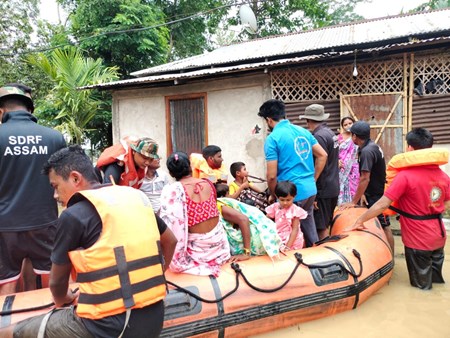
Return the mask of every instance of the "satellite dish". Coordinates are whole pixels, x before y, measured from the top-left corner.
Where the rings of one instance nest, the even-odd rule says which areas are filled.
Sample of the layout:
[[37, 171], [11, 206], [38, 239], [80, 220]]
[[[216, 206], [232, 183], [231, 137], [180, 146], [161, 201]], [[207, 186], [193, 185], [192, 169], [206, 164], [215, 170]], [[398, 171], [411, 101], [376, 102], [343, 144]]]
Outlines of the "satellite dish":
[[240, 6], [239, 13], [241, 23], [249, 34], [256, 34], [258, 29], [255, 15], [249, 5], [245, 4]]

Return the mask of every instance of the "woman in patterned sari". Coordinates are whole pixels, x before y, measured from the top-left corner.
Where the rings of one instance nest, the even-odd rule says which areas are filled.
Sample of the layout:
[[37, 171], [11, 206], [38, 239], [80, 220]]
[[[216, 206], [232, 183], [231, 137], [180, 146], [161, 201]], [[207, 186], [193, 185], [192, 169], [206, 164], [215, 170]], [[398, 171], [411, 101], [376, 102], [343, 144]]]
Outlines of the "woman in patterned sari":
[[348, 202], [351, 202], [356, 191], [359, 181], [359, 167], [357, 159], [357, 145], [354, 144], [351, 137], [350, 129], [354, 122], [352, 117], [347, 116], [341, 119], [341, 125], [342, 133], [338, 136], [339, 148], [339, 166], [340, 170], [339, 175], [340, 193], [338, 199], [338, 205]]
[[230, 249], [224, 229], [219, 216], [215, 188], [209, 180], [201, 179], [192, 177], [192, 171], [188, 155], [182, 152], [174, 152], [167, 160], [167, 167], [171, 176], [175, 178], [176, 182], [164, 187], [161, 196], [161, 203], [160, 216], [172, 231], [178, 241], [172, 261], [169, 267], [172, 271], [200, 275], [219, 275], [221, 265], [230, 259]]

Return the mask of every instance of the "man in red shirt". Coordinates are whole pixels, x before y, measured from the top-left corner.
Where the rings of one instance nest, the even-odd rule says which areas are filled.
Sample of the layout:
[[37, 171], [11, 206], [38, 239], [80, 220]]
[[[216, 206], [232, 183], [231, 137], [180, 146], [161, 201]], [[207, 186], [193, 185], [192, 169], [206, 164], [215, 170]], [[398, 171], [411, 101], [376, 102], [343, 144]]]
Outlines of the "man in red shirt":
[[[397, 201], [400, 217], [400, 222], [402, 233], [402, 240], [405, 247], [405, 256], [411, 285], [423, 289], [432, 289], [432, 283], [444, 283], [441, 271], [444, 260], [444, 247], [446, 239], [446, 231], [442, 219], [442, 213], [450, 207], [450, 179], [448, 175], [436, 165], [424, 165], [405, 168], [397, 173], [393, 181], [382, 197], [366, 212], [356, 220], [354, 227], [363, 227], [364, 222], [382, 213], [393, 201]], [[407, 151], [431, 148], [433, 144], [433, 136], [429, 131], [423, 128], [415, 128], [405, 136], [408, 146]]]

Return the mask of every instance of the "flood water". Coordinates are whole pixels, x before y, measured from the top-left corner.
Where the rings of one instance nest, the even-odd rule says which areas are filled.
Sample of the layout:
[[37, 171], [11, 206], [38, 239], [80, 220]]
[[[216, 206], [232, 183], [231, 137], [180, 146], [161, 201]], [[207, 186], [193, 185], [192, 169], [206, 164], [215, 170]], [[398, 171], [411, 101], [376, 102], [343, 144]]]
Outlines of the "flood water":
[[445, 249], [446, 255], [444, 265], [443, 274], [446, 284], [433, 284], [432, 290], [424, 291], [410, 286], [404, 255], [404, 250], [400, 236], [395, 236], [395, 263], [394, 272], [390, 282], [357, 308], [340, 314], [260, 335], [254, 336], [260, 338], [284, 338], [291, 337], [314, 338], [422, 338], [450, 338], [450, 245], [448, 241]]

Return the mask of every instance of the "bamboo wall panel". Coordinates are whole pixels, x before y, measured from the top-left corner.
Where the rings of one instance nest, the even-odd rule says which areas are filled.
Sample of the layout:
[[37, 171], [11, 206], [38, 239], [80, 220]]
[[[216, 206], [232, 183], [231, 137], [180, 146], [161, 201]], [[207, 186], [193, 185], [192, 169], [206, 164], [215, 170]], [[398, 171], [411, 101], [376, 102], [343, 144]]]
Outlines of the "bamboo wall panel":
[[[340, 107], [339, 100], [332, 100], [330, 101], [315, 101], [314, 103], [322, 104], [325, 108], [325, 113], [330, 113], [330, 117], [326, 120], [327, 124], [335, 133], [339, 133], [340, 123]], [[313, 102], [310, 101], [302, 101], [304, 102], [286, 103], [286, 111], [287, 117], [290, 121], [290, 122], [303, 127], [306, 128], [306, 123], [304, 119], [300, 120], [297, 116], [304, 114], [305, 108]]]
[[357, 63], [358, 75], [356, 78], [352, 76], [353, 70], [353, 63], [337, 65], [333, 67], [323, 67], [319, 66], [311, 68], [297, 69], [273, 72], [271, 73], [272, 89], [272, 96], [285, 102], [310, 101], [339, 100], [341, 94], [358, 94], [377, 93], [398, 92], [403, 91], [403, 58], [369, 63]]
[[[407, 100], [404, 110], [408, 121], [413, 121], [406, 128], [422, 126], [429, 129], [435, 137], [435, 143], [450, 143], [450, 78], [450, 52], [446, 50], [430, 51], [414, 54], [398, 55], [391, 58], [374, 62], [357, 62], [358, 76], [352, 77], [353, 63], [339, 64], [332, 66], [318, 66], [275, 71], [271, 73], [271, 81], [272, 97], [284, 101], [287, 105], [288, 115], [293, 123], [305, 126], [304, 122], [298, 120], [298, 116], [308, 104], [315, 103], [324, 104], [328, 112], [333, 113], [328, 123], [333, 130], [339, 129], [338, 119], [340, 108], [338, 104], [341, 95], [374, 94], [398, 92], [413, 93], [412, 100]], [[412, 62], [411, 68], [405, 66], [403, 57]], [[329, 109], [337, 109], [336, 115]], [[403, 134], [395, 137], [403, 138]]]

